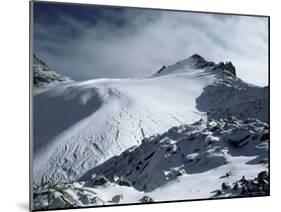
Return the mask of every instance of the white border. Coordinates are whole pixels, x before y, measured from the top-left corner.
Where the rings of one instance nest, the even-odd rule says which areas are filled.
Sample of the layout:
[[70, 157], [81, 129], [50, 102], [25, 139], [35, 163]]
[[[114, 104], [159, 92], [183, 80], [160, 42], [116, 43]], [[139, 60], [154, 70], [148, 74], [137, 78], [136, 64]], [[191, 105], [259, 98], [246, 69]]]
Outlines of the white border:
[[[0, 108], [1, 149], [0, 158], [1, 166], [0, 180], [1, 184], [0, 201], [0, 211], [27, 211], [29, 190], [28, 185], [28, 154], [29, 150], [28, 146], [29, 128], [28, 124], [29, 118], [29, 82], [28, 69], [29, 61], [28, 57], [29, 51], [29, 14], [28, 12], [29, 8], [27, 0], [16, 0], [12, 1], [3, 1], [1, 5], [0, 19], [1, 23], [1, 81], [0, 85], [1, 109]], [[271, 15], [271, 197], [259, 198], [224, 200], [177, 203], [163, 204], [159, 204], [147, 206], [131, 206], [104, 208], [81, 209], [76, 211], [90, 211], [97, 210], [106, 212], [110, 212], [118, 210], [125, 212], [148, 210], [170, 211], [177, 210], [177, 212], [185, 211], [225, 211], [229, 212], [236, 211], [254, 210], [254, 212], [272, 210], [280, 206], [281, 177], [280, 162], [281, 141], [279, 133], [280, 119], [280, 97], [279, 90], [281, 76], [280, 63], [280, 53], [281, 44], [280, 23], [281, 17], [280, 8], [277, 0], [237, 0], [233, 1], [227, 0], [152, 0], [68, 0], [72, 2], [130, 6], [189, 10], [252, 14]]]

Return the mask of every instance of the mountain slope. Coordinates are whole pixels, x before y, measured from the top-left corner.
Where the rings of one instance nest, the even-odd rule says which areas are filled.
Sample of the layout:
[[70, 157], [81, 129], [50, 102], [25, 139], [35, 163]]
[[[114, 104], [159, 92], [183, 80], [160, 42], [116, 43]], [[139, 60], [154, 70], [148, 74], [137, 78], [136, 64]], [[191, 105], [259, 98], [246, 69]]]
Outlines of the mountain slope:
[[[204, 178], [205, 184], [209, 185], [221, 183], [218, 179], [228, 172], [228, 180], [241, 179], [242, 173], [248, 177], [253, 177], [260, 171], [267, 169], [268, 161], [268, 125], [255, 119], [248, 119], [244, 121], [232, 117], [227, 119], [211, 120], [207, 121], [201, 120], [190, 125], [182, 125], [178, 127], [174, 127], [160, 135], [153, 136], [144, 140], [141, 145], [130, 148], [119, 156], [116, 156], [90, 171], [81, 178], [82, 181], [87, 181], [91, 179], [93, 175], [103, 175], [113, 181], [115, 176], [124, 177], [130, 181], [136, 189], [141, 191], [150, 192], [158, 188], [162, 188], [167, 183], [175, 180], [179, 177], [188, 178], [189, 182], [185, 186], [186, 188], [195, 187], [194, 184], [198, 185], [195, 179], [200, 179], [199, 175], [206, 175], [208, 172], [210, 179]], [[196, 188], [204, 190], [206, 196], [212, 191], [199, 186]], [[196, 198], [202, 198], [198, 193]], [[215, 175], [220, 174], [220, 176]]]
[[189, 125], [183, 125], [172, 128], [163, 134], [144, 139], [140, 145], [128, 149], [119, 156], [113, 157], [99, 166], [90, 171], [77, 181], [73, 182], [61, 182], [54, 184], [47, 181], [35, 188], [34, 200], [36, 209], [44, 208], [45, 209], [90, 206], [114, 204], [145, 203], [156, 201], [164, 201], [200, 199], [226, 197], [269, 195], [269, 180], [267, 171], [269, 138], [268, 125], [255, 119], [248, 119], [244, 121], [232, 117], [228, 119], [212, 120], [207, 121], [201, 120]]
[[[131, 147], [140, 145], [142, 140], [156, 134], [161, 134], [173, 127], [185, 124], [190, 124], [200, 119], [217, 118], [233, 116], [243, 119], [256, 118], [266, 122], [267, 116], [259, 114], [267, 114], [267, 94], [266, 89], [250, 85], [237, 78], [232, 69], [224, 63], [216, 64], [212, 62], [208, 62], [199, 55], [194, 55], [189, 58], [167, 67], [150, 77], [145, 79], [102, 79], [79, 82], [73, 82], [34, 92], [34, 155], [33, 172], [34, 182], [40, 182], [42, 178], [53, 181], [67, 181], [79, 179], [90, 170]], [[236, 109], [243, 104], [243, 111]], [[260, 106], [255, 108], [257, 101]]]

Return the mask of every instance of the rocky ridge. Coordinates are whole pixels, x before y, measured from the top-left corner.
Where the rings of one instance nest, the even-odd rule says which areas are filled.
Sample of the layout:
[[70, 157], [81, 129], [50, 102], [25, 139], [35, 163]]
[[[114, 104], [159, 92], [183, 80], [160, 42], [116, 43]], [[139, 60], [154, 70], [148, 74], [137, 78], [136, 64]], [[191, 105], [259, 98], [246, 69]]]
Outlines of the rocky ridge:
[[56, 72], [53, 70], [48, 66], [34, 54], [33, 57], [33, 84], [35, 88], [51, 86], [72, 81], [69, 77], [64, 76], [57, 72]]

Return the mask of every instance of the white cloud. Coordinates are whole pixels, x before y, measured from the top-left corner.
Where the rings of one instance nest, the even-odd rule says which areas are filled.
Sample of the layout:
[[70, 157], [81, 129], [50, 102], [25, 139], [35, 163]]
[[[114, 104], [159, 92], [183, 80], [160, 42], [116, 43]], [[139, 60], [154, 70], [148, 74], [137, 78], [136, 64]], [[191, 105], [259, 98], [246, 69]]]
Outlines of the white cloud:
[[[95, 25], [74, 20], [68, 17], [61, 17], [68, 24], [54, 27], [36, 26], [41, 36], [48, 38], [36, 40], [36, 51], [40, 57], [57, 70], [75, 79], [84, 79], [106, 77], [143, 77], [148, 76], [155, 72], [163, 65], [169, 65], [197, 53], [209, 60], [217, 62], [224, 61], [232, 61], [236, 67], [238, 76], [248, 82], [262, 86], [267, 85], [268, 77], [268, 44], [267, 19], [261, 17], [227, 16], [197, 13], [163, 12], [153, 12], [139, 13], [132, 15], [129, 11], [126, 15], [130, 21], [127, 26], [120, 27], [104, 20]], [[72, 37], [62, 37], [63, 33], [70, 25], [79, 30], [79, 35]]]

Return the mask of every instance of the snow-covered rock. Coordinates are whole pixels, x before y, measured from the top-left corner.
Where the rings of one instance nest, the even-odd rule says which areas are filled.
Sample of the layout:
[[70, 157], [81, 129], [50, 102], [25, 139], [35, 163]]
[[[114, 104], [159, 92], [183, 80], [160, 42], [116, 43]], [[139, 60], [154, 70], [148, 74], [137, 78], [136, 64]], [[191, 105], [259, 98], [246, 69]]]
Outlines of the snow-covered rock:
[[267, 171], [263, 171], [258, 173], [257, 177], [251, 179], [247, 179], [243, 176], [242, 178], [231, 184], [222, 183], [222, 189], [217, 190], [216, 194], [213, 196], [217, 198], [220, 197], [228, 197], [239, 196], [243, 197], [248, 196], [265, 196], [269, 195], [269, 176]]
[[72, 81], [69, 77], [64, 76], [54, 71], [35, 55], [33, 55], [33, 84], [35, 88], [51, 86]]
[[204, 122], [200, 124], [182, 125], [178, 127], [174, 127], [161, 135], [153, 136], [144, 140], [141, 145], [132, 150], [127, 150], [119, 156], [113, 158], [107, 161], [90, 171], [81, 178], [82, 181], [87, 181], [92, 174], [100, 174], [104, 175], [112, 181], [114, 176], [125, 177], [131, 182], [135, 188], [141, 191], [149, 192], [161, 187], [171, 181], [175, 181], [178, 177], [188, 175], [194, 175], [212, 170], [222, 166], [240, 168], [233, 159], [239, 157], [245, 157], [244, 162], [246, 164], [257, 165], [267, 168], [268, 146], [268, 139], [262, 139], [265, 134], [268, 133], [268, 125], [257, 120], [249, 120], [243, 121], [232, 117], [228, 119], [212, 120]]

